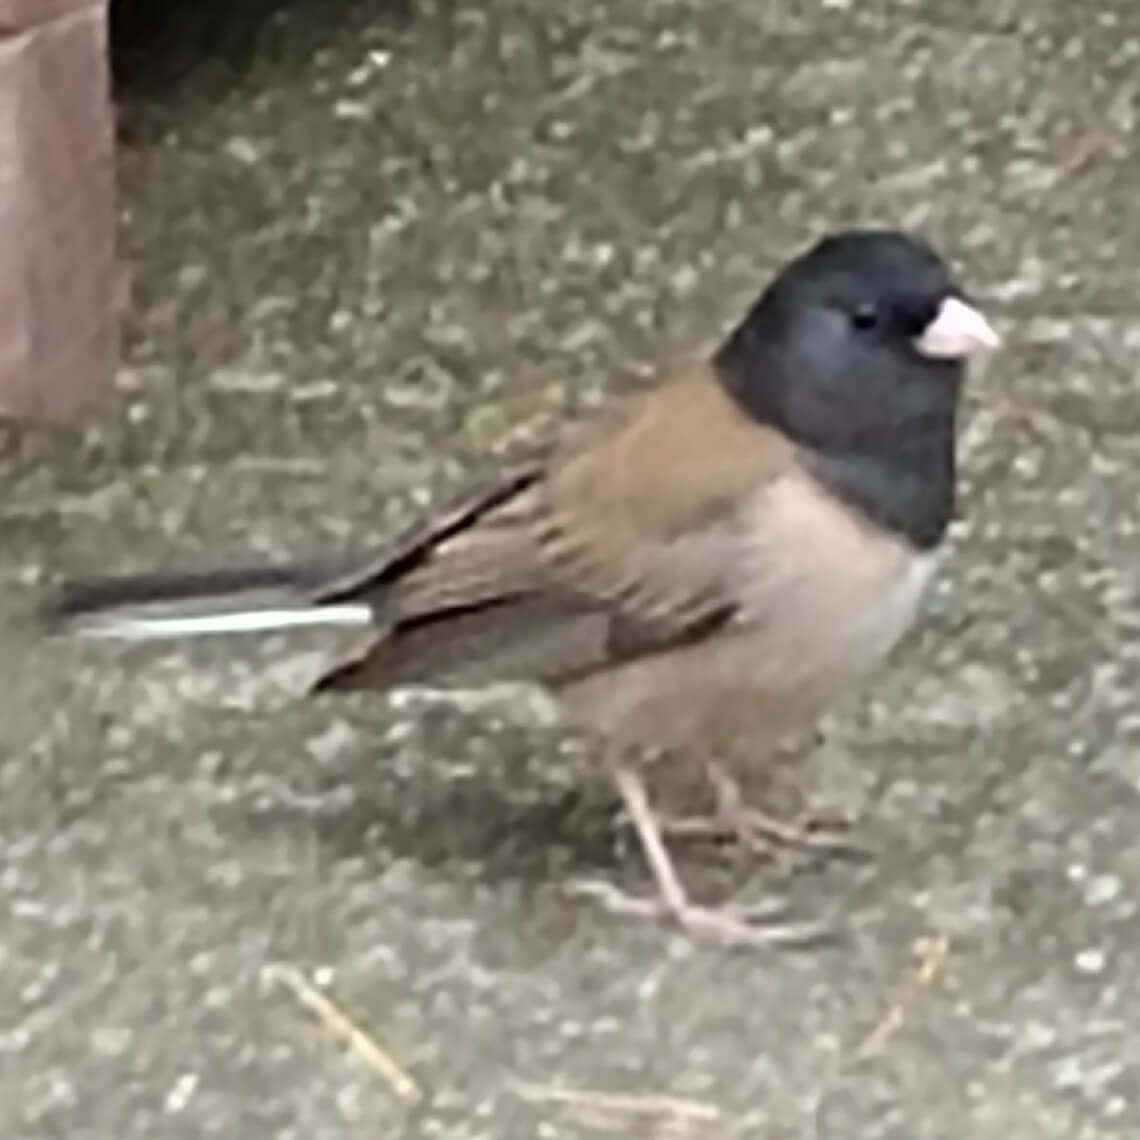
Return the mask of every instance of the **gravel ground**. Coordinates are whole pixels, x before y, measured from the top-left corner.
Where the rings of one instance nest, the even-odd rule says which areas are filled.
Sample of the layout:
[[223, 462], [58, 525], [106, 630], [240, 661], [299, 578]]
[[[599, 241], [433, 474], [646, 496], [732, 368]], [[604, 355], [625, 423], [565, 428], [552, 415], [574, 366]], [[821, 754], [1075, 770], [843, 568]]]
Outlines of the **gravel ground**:
[[[1134, 383], [1140, 166], [1134, 138], [1140, 15], [1127, 0], [1097, 5], [1008, 0], [978, 12], [941, 0], [767, 4], [725, 0], [613, 0], [605, 5], [456, 0], [411, 11], [300, 3], [235, 38], [164, 33], [167, 66], [127, 98], [121, 166], [124, 253], [131, 279], [126, 359], [115, 398], [72, 432], [4, 429], [0, 607], [0, 1134], [13, 1140], [206, 1137], [753, 1138], [760, 1140], [1084, 1140], [1140, 1136], [1140, 658], [1136, 633], [1140, 396]], [[788, 870], [695, 849], [684, 860], [699, 881], [749, 896], [784, 890], [797, 912], [832, 915], [840, 936], [813, 951], [734, 956], [567, 903], [561, 884], [582, 872], [640, 883], [644, 873], [589, 748], [527, 721], [523, 706], [421, 708], [380, 700], [309, 704], [298, 698], [335, 637], [124, 649], [37, 644], [22, 618], [40, 586], [60, 574], [221, 555], [368, 545], [426, 494], [492, 454], [510, 454], [691, 346], [714, 340], [782, 257], [827, 226], [869, 220], [919, 225], [955, 255], [1009, 335], [1009, 349], [973, 383], [964, 435], [965, 514], [928, 621], [870, 693], [837, 713], [761, 782], [775, 803], [852, 812], [877, 857], [869, 864]], [[305, 995], [320, 991], [364, 1036], [347, 1046]], [[416, 1083], [393, 1082], [379, 1048]], [[192, 48], [210, 63], [174, 66]]]

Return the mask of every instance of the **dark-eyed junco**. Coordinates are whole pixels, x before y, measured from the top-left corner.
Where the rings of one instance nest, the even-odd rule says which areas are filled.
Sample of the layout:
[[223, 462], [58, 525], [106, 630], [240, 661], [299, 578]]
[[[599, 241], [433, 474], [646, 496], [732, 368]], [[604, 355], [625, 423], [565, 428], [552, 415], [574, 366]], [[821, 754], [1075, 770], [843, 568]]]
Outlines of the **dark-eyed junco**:
[[[127, 638], [280, 628], [302, 624], [359, 625], [371, 630], [362, 652], [317, 680], [318, 692], [373, 689], [440, 681], [534, 680], [556, 693], [571, 719], [610, 739], [615, 778], [661, 896], [656, 907], [693, 933], [729, 942], [773, 942], [789, 933], [691, 902], [678, 877], [646, 795], [639, 755], [758, 756], [884, 658], [915, 619], [955, 504], [955, 420], [967, 358], [999, 344], [993, 328], [960, 290], [943, 259], [918, 238], [887, 230], [857, 230], [828, 235], [784, 267], [709, 360], [615, 405], [540, 458], [505, 468], [435, 511], [346, 575], [298, 566], [100, 579], [66, 585], [44, 608], [52, 623], [78, 632]], [[716, 767], [726, 805], [732, 781]]]

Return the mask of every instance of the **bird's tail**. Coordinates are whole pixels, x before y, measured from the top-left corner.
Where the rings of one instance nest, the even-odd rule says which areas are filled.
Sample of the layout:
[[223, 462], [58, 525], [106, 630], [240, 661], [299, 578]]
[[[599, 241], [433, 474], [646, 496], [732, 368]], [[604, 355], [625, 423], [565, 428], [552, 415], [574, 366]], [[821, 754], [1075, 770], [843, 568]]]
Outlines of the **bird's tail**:
[[322, 596], [345, 569], [344, 565], [294, 563], [184, 572], [155, 572], [98, 577], [65, 583], [42, 603], [38, 616], [48, 631], [82, 636], [133, 640], [271, 631], [300, 627], [367, 626], [373, 619], [372, 607], [365, 603], [348, 601], [325, 601]]

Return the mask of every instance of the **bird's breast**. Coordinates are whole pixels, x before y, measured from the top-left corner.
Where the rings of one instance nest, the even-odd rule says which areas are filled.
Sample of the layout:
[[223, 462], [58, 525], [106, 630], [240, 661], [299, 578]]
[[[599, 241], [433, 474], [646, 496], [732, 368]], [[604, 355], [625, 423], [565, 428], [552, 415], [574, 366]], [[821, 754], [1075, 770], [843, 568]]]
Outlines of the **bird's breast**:
[[880, 663], [913, 624], [936, 565], [936, 555], [918, 551], [898, 537], [872, 525], [827, 493], [807, 474], [797, 469], [771, 483], [755, 496], [746, 509], [734, 586], [740, 601], [740, 624], [754, 633], [757, 652], [765, 657], [764, 672], [771, 668], [773, 658], [782, 659], [790, 676], [800, 672], [823, 677], [855, 678]]
[[736, 527], [694, 542], [685, 552], [691, 566], [717, 571], [738, 604], [735, 623], [699, 641], [606, 670], [568, 687], [563, 694], [574, 716], [608, 736], [672, 749], [710, 754], [743, 748], [759, 757], [780, 737], [803, 726], [882, 660], [912, 624], [934, 568], [934, 559], [860, 520], [797, 472], [769, 483], [746, 504]]

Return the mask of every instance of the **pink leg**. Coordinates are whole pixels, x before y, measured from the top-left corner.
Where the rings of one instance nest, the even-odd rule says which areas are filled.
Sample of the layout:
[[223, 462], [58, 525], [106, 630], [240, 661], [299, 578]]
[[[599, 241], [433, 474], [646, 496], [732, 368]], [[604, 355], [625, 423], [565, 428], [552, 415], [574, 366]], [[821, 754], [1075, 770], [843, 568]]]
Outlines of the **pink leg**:
[[641, 775], [628, 767], [617, 767], [615, 771], [615, 781], [657, 887], [657, 899], [644, 899], [628, 895], [609, 884], [594, 882], [578, 884], [579, 893], [588, 893], [614, 913], [654, 919], [670, 918], [695, 938], [733, 947], [761, 947], [799, 945], [818, 940], [828, 933], [826, 925], [816, 922], [777, 921], [784, 905], [771, 901], [755, 908], [710, 908], [691, 903], [663, 839], [660, 825], [653, 811]]

